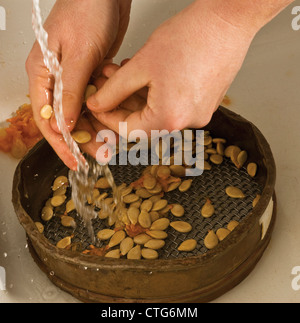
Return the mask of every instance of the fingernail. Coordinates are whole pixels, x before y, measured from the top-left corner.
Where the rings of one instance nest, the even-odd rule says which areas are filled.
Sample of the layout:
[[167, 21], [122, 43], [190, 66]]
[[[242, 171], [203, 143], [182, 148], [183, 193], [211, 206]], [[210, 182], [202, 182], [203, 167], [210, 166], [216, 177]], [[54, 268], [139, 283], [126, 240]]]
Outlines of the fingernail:
[[87, 104], [88, 108], [93, 109], [97, 108], [98, 104], [98, 102], [95, 95], [92, 95], [92, 97], [91, 95], [87, 101]]

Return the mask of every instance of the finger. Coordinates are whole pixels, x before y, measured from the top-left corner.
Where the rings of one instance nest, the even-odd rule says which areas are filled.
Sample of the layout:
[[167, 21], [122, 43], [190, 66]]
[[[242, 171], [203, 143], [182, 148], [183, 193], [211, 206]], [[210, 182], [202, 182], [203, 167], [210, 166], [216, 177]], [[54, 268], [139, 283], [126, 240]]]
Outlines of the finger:
[[131, 95], [142, 88], [147, 86], [148, 80], [147, 76], [140, 67], [136, 59], [132, 59], [125, 65], [113, 74], [96, 94], [90, 97], [87, 103], [89, 109], [95, 112], [106, 112], [112, 110], [124, 101]]
[[[62, 82], [63, 80], [63, 111], [67, 127], [72, 131], [74, 128], [81, 112], [83, 101], [85, 91], [90, 78], [93, 71], [95, 67], [95, 61], [87, 57], [86, 59], [82, 58], [74, 57], [74, 54], [69, 55], [66, 53], [62, 60], [61, 65], [63, 69]], [[56, 119], [53, 117], [51, 120], [51, 125], [55, 131], [59, 132], [57, 125]]]
[[26, 68], [29, 80], [29, 91], [34, 119], [37, 125], [44, 137], [54, 149], [57, 154], [70, 169], [76, 170], [77, 166], [77, 162], [65, 143], [62, 136], [56, 132], [51, 128], [49, 120], [46, 120], [41, 117], [40, 112], [41, 108], [46, 104], [52, 105], [52, 100], [53, 82], [49, 78], [49, 73], [44, 65], [41, 51], [39, 45], [35, 43], [29, 56], [26, 62]]
[[120, 104], [120, 108], [122, 108], [130, 111], [133, 112], [141, 110], [147, 105], [147, 101], [138, 95], [136, 94], [134, 94]]

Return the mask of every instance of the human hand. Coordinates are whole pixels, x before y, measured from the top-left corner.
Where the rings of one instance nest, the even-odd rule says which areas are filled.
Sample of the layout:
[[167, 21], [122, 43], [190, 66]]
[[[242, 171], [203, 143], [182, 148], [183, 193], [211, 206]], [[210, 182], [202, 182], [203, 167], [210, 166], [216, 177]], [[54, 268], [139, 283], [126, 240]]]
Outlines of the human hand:
[[[64, 87], [63, 98], [64, 115], [68, 128], [72, 131], [77, 123], [81, 111], [85, 89], [91, 77], [96, 79], [104, 64], [115, 56], [123, 40], [129, 21], [131, 0], [57, 0], [45, 24], [45, 28], [49, 36], [49, 47], [57, 56], [63, 68], [63, 83]], [[30, 96], [36, 123], [44, 136], [67, 166], [72, 169], [76, 169], [77, 164], [73, 156], [67, 147], [57, 127], [54, 115], [49, 122], [40, 116], [40, 109], [46, 104], [53, 105], [53, 95], [54, 81], [44, 64], [42, 54], [39, 46], [36, 41], [26, 63], [26, 67], [29, 79]], [[88, 128], [88, 121], [92, 120], [85, 118], [78, 126], [82, 128], [83, 124]], [[89, 146], [85, 146], [85, 150], [90, 150]], [[96, 128], [102, 127], [99, 123]]]
[[[128, 133], [137, 129], [145, 130], [148, 134], [155, 129], [172, 131], [176, 129], [180, 130], [186, 127], [200, 128], [206, 125], [219, 105], [243, 63], [245, 57], [252, 40], [259, 28], [255, 25], [250, 27], [235, 25], [221, 17], [212, 5], [214, 1], [196, 1], [177, 15], [164, 23], [154, 32], [146, 44], [132, 59], [119, 69], [115, 69], [110, 66], [104, 67], [103, 72], [109, 78], [97, 93], [87, 101], [88, 107], [99, 121], [114, 131], [118, 132], [120, 122], [127, 122]], [[130, 110], [122, 107], [124, 101], [128, 101], [133, 94], [144, 87], [148, 87], [148, 96], [143, 105], [141, 101], [137, 108]]]

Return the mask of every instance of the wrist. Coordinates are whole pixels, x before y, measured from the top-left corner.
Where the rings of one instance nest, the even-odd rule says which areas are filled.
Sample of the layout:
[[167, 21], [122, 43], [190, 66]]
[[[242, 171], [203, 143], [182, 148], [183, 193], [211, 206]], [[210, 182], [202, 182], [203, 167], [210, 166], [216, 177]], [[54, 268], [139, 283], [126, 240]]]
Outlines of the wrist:
[[281, 11], [295, 0], [254, 0], [248, 1], [242, 0], [197, 0], [196, 2], [204, 4], [208, 7], [218, 16], [223, 20], [230, 24], [247, 32], [255, 34], [266, 24], [271, 20]]

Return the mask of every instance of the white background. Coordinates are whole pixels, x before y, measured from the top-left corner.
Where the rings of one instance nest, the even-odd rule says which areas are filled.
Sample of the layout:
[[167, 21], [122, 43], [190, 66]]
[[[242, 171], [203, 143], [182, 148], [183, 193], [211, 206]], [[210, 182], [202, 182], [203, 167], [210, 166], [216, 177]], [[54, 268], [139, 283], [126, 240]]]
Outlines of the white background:
[[[229, 108], [253, 122], [263, 133], [271, 145], [277, 166], [277, 177], [276, 190], [278, 201], [278, 218], [271, 242], [262, 259], [251, 273], [242, 283], [214, 302], [300, 302], [300, 292], [292, 289], [292, 280], [296, 277], [292, 273], [293, 268], [300, 265], [300, 153], [299, 129], [300, 111], [300, 31], [294, 31], [291, 26], [292, 18], [291, 9], [300, 4], [297, 0], [269, 24], [259, 32], [250, 49], [243, 67], [228, 93], [231, 101]], [[24, 230], [19, 224], [11, 203], [12, 178], [17, 162], [8, 156], [0, 153], [0, 265], [5, 267], [7, 276], [7, 291], [0, 293], [0, 302], [78, 302], [73, 298], [52, 285], [33, 261], [27, 249]], [[20, 105], [27, 102], [28, 85], [24, 65], [34, 40], [31, 24], [31, 0], [0, 0], [0, 5], [7, 10], [7, 31], [0, 31], [0, 124]], [[175, 14], [189, 4], [193, 0], [134, 0], [131, 20], [128, 32], [116, 61], [132, 56], [143, 44], [154, 29], [167, 18]], [[50, 0], [42, 0], [43, 14], [46, 18], [54, 1]]]

